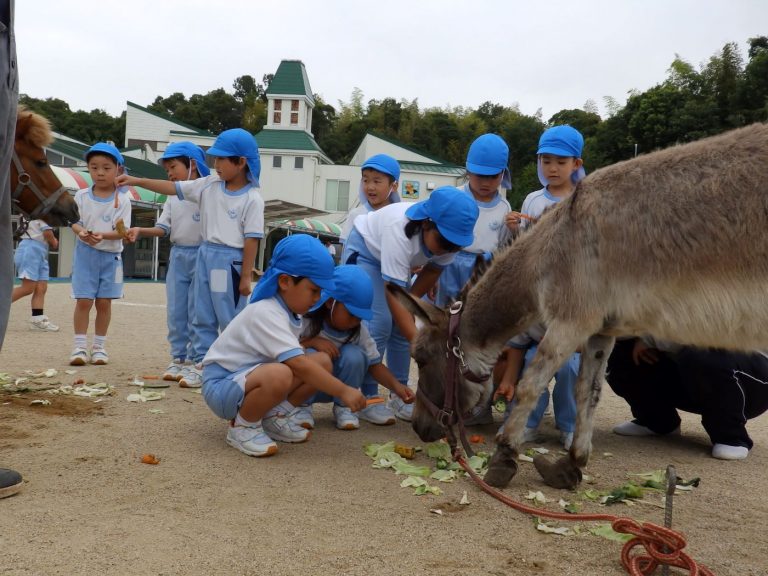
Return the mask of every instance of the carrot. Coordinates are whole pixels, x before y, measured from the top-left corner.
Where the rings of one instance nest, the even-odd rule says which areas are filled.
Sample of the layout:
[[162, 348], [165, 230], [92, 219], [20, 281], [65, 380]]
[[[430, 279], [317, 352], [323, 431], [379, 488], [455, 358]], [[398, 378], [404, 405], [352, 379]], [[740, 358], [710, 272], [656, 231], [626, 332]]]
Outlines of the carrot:
[[155, 465], [159, 464], [160, 460], [161, 459], [157, 458], [154, 454], [144, 454], [141, 458], [141, 463], [153, 465]]
[[471, 443], [477, 444], [481, 443], [485, 443], [485, 439], [483, 435], [478, 434], [474, 434], [469, 437], [470, 444]]
[[155, 375], [142, 375], [141, 377], [146, 380], [158, 380], [159, 378], [159, 376]]

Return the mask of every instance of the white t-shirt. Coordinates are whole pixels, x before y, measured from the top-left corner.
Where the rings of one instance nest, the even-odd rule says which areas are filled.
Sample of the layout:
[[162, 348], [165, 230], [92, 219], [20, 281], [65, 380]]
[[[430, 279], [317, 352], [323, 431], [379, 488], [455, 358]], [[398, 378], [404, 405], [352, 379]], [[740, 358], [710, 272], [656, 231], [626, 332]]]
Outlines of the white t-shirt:
[[[540, 218], [544, 211], [551, 206], [560, 202], [563, 198], [552, 195], [546, 187], [531, 193], [526, 196], [521, 209], [521, 213], [536, 219]], [[522, 229], [526, 229], [531, 225], [531, 221], [523, 218], [520, 224]]]
[[216, 363], [233, 373], [258, 364], [282, 362], [305, 353], [298, 339], [302, 328], [302, 319], [290, 311], [279, 297], [273, 297], [249, 304], [235, 316], [211, 346], [203, 361], [204, 365]]
[[339, 238], [341, 243], [344, 243], [347, 239], [353, 227], [355, 219], [360, 215], [368, 213], [371, 210], [367, 204], [361, 204], [349, 211], [349, 212], [343, 226], [341, 234]]
[[30, 239], [39, 242], [48, 246], [48, 244], [44, 237], [44, 232], [48, 230], [52, 230], [52, 227], [40, 219], [36, 219], [29, 222], [26, 230], [21, 239]]
[[[87, 230], [98, 233], [111, 232], [115, 230], [115, 225], [118, 219], [122, 218], [126, 228], [131, 228], [131, 204], [128, 194], [118, 193], [118, 207], [114, 208], [115, 198], [113, 194], [106, 198], [99, 198], [93, 195], [92, 188], [89, 187], [78, 191], [75, 195], [75, 201], [79, 209], [80, 217], [78, 224], [82, 226]], [[119, 253], [123, 251], [123, 243], [121, 239], [114, 240], [103, 240], [92, 247], [106, 252]]]
[[[359, 333], [354, 337], [349, 339], [349, 332], [336, 330], [324, 323], [320, 333], [317, 335], [330, 341], [339, 348], [345, 344], [354, 344], [362, 348], [369, 361], [369, 365], [372, 365], [381, 363], [381, 358], [375, 341], [368, 330], [366, 323], [361, 323]], [[301, 336], [301, 339], [308, 337], [311, 329], [312, 320], [308, 318], [304, 318]]]
[[198, 246], [202, 240], [202, 231], [200, 210], [199, 205], [192, 202], [181, 200], [174, 196], [168, 196], [156, 225], [165, 231], [167, 235], [170, 231], [170, 239], [173, 244], [181, 246]]
[[452, 262], [456, 256], [453, 252], [437, 256], [429, 253], [421, 241], [421, 234], [416, 234], [410, 238], [406, 236], [404, 227], [409, 221], [405, 213], [412, 203], [394, 203], [356, 217], [354, 224], [372, 255], [380, 262], [382, 279], [406, 287], [411, 277], [411, 269], [428, 263], [441, 268]]
[[[475, 254], [481, 254], [487, 252], [491, 252], [497, 248], [506, 228], [505, 217], [511, 210], [510, 203], [498, 192], [495, 197], [488, 202], [476, 202], [479, 209], [479, 215], [474, 230], [474, 241], [471, 246], [462, 249], [463, 251]], [[463, 191], [475, 200], [468, 183], [463, 187]]]
[[198, 204], [200, 208], [203, 240], [236, 248], [243, 248], [245, 238], [262, 238], [264, 234], [264, 202], [256, 187], [249, 184], [237, 191], [226, 191], [225, 182], [213, 174], [203, 178], [199, 178], [195, 180], [176, 182], [177, 198]]

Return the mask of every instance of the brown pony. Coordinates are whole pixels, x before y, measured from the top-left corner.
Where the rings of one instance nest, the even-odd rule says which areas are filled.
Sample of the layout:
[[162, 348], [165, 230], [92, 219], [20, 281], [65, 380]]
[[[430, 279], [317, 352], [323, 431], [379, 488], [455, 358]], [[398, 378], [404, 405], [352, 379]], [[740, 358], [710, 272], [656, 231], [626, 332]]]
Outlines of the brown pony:
[[73, 197], [57, 178], [48, 163], [44, 149], [52, 140], [50, 125], [47, 119], [27, 109], [23, 106], [18, 106], [14, 152], [11, 165], [10, 182], [13, 207], [29, 219], [41, 219], [53, 226], [67, 226], [78, 221], [79, 213]]

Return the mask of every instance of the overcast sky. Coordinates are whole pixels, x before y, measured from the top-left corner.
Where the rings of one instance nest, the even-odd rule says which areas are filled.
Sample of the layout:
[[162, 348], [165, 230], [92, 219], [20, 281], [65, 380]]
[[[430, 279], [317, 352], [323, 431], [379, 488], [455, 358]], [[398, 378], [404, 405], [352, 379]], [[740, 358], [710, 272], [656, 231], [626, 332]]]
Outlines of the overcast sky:
[[768, 34], [768, 0], [554, 0], [544, 1], [498, 0], [221, 0], [217, 2], [194, 0], [16, 0], [16, 32], [21, 92], [37, 98], [57, 97], [66, 101], [73, 110], [102, 109], [119, 116], [128, 100], [147, 106], [159, 95], [205, 93], [221, 87], [231, 93], [234, 78], [248, 74], [260, 81], [265, 74], [274, 72], [282, 58], [304, 61], [312, 90], [338, 109], [339, 100], [349, 102], [353, 87], [361, 88], [365, 99], [418, 99], [420, 107], [464, 106], [474, 108], [486, 101], [507, 105], [518, 104], [522, 113], [533, 114], [541, 107], [544, 120], [563, 108], [581, 108], [588, 99], [594, 100], [604, 116], [603, 96], [611, 96], [623, 104], [630, 89], [644, 90], [664, 80], [676, 54], [698, 67], [729, 42], [737, 42], [746, 61], [747, 38]]

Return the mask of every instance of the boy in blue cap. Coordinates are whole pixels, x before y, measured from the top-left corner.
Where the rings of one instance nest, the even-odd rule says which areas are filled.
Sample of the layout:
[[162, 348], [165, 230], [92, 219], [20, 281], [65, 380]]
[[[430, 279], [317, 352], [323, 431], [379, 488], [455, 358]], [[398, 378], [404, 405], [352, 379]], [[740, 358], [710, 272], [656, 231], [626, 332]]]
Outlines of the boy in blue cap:
[[[474, 242], [473, 232], [479, 212], [476, 202], [457, 188], [446, 186], [435, 189], [427, 200], [416, 203], [402, 203], [392, 204], [358, 217], [345, 245], [343, 259], [345, 263], [359, 265], [370, 275], [374, 288], [373, 316], [369, 324], [370, 333], [376, 341], [381, 356], [387, 349], [387, 365], [401, 384], [407, 385], [410, 362], [408, 343], [416, 333], [414, 318], [384, 289], [387, 282], [408, 288], [413, 268], [423, 267], [409, 291], [418, 297], [423, 296], [436, 282], [443, 268], [452, 262], [456, 252]], [[405, 404], [401, 398], [390, 395], [389, 405], [378, 396], [378, 384], [367, 374], [361, 390], [368, 399], [368, 406], [358, 414], [361, 419], [380, 425], [393, 424], [396, 417], [410, 421], [413, 404]], [[396, 339], [391, 338], [396, 326], [401, 336]], [[393, 348], [393, 341], [399, 344]]]
[[[538, 150], [538, 176], [544, 188], [528, 195], [523, 203], [521, 214], [513, 211], [508, 217], [508, 224], [512, 230], [520, 227], [524, 229], [536, 222], [546, 209], [566, 198], [572, 193], [576, 185], [585, 175], [581, 156], [584, 142], [582, 135], [570, 126], [564, 125], [550, 128], [544, 132], [540, 138]], [[576, 406], [574, 391], [580, 365], [580, 353], [575, 353], [556, 371], [552, 399], [555, 423], [560, 433], [560, 441], [566, 450], [570, 448], [575, 428]], [[512, 399], [516, 385], [535, 354], [538, 345], [546, 330], [543, 324], [533, 326], [526, 332], [511, 339], [504, 351], [507, 361], [496, 397], [503, 396], [508, 400]], [[524, 441], [536, 441], [538, 437], [537, 429], [549, 404], [550, 393], [547, 387], [542, 393], [536, 406], [529, 416], [524, 433]]]
[[[143, 228], [139, 227], [129, 228], [127, 235], [129, 241], [135, 241], [142, 237], [162, 237], [170, 235], [171, 248], [166, 278], [168, 340], [170, 345], [171, 361], [163, 374], [163, 380], [180, 381], [192, 366], [191, 360], [196, 356], [191, 342], [192, 322], [195, 304], [193, 285], [198, 249], [202, 240], [202, 231], [199, 205], [170, 195], [163, 206], [163, 210], [155, 226]], [[158, 162], [166, 171], [170, 182], [193, 180], [209, 176], [210, 170], [206, 163], [204, 150], [188, 140], [169, 144]]]
[[264, 232], [264, 202], [258, 191], [260, 168], [259, 151], [255, 140], [249, 132], [238, 128], [222, 132], [207, 153], [215, 157], [214, 166], [215, 174], [195, 180], [176, 182], [120, 176], [118, 183], [137, 185], [161, 194], [177, 196], [199, 205], [202, 229], [203, 241], [198, 251], [194, 283], [195, 299], [192, 339], [195, 365], [182, 376], [179, 382], [182, 387], [196, 388], [201, 386], [201, 362], [216, 337], [244, 307], [251, 290], [251, 277], [259, 245]]
[[[383, 363], [376, 344], [363, 321], [370, 321], [372, 317], [372, 306], [374, 294], [372, 282], [367, 273], [360, 266], [342, 265], [335, 269], [333, 277], [335, 288], [323, 289], [320, 300], [304, 319], [305, 324], [300, 341], [307, 351], [317, 351], [327, 354], [333, 363], [333, 375], [349, 386], [359, 390], [366, 374], [370, 374], [372, 378], [395, 394], [405, 403], [411, 404], [415, 398], [414, 392], [399, 382]], [[341, 430], [354, 430], [359, 428], [359, 418], [339, 399], [318, 391], [311, 399], [309, 403], [334, 402], [333, 413], [337, 428]], [[310, 411], [305, 410], [300, 424], [310, 429], [315, 425]]]
[[299, 341], [302, 324], [302, 318], [321, 298], [321, 289], [334, 289], [334, 264], [331, 256], [318, 240], [308, 235], [296, 234], [285, 238], [277, 244], [268, 268], [251, 295], [251, 302], [224, 330], [211, 347], [204, 360], [202, 393], [206, 403], [216, 415], [231, 422], [226, 442], [249, 456], [270, 456], [277, 452], [276, 440], [293, 443], [307, 441], [311, 432], [291, 420], [296, 407], [319, 390], [339, 399], [354, 412], [365, 406], [365, 400], [359, 391], [345, 384], [333, 376], [330, 358], [325, 353], [306, 354]]
[[85, 365], [89, 360], [87, 345], [87, 333], [90, 311], [95, 302], [96, 311], [94, 339], [90, 355], [90, 363], [104, 366], [109, 360], [105, 347], [107, 333], [111, 316], [111, 300], [123, 297], [123, 269], [121, 255], [123, 248], [123, 233], [117, 231], [120, 224], [130, 228], [131, 214], [131, 204], [127, 194], [121, 194], [114, 180], [123, 172], [124, 159], [116, 147], [108, 143], [100, 142], [88, 149], [84, 155], [93, 185], [77, 192], [75, 198], [81, 219], [71, 227], [76, 236], [71, 285], [72, 295], [76, 300], [74, 315], [74, 348], [70, 358], [70, 365]]

